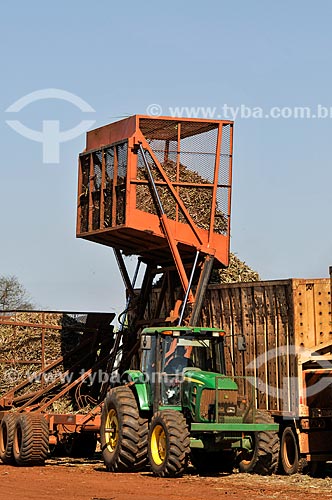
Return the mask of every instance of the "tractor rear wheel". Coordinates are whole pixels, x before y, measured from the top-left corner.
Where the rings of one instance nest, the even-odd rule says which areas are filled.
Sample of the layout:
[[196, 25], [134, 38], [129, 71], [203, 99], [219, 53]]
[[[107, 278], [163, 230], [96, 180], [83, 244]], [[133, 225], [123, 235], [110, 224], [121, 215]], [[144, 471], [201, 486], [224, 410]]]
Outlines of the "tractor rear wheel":
[[[239, 468], [240, 472], [255, 473], [262, 475], [270, 475], [276, 472], [278, 464], [280, 444], [279, 440], [278, 433], [274, 431], [259, 431], [252, 434], [252, 452], [242, 452], [240, 456]], [[257, 411], [255, 421], [256, 423], [265, 424], [275, 423], [271, 416], [263, 412]]]
[[49, 430], [47, 421], [41, 414], [25, 413], [19, 416], [16, 422], [13, 444], [13, 453], [16, 464], [20, 466], [28, 466], [43, 465], [47, 456], [49, 445]]
[[190, 440], [188, 428], [186, 421], [182, 414], [178, 411], [167, 410], [156, 412], [151, 421], [148, 442], [148, 454], [151, 468], [154, 474], [160, 477], [178, 477], [182, 475], [187, 466], [190, 453]]
[[140, 416], [136, 400], [132, 391], [129, 387], [122, 386], [111, 389], [104, 402], [101, 419], [100, 438], [103, 458], [106, 466], [109, 471], [116, 472], [134, 471], [141, 470], [147, 463], [147, 447], [148, 421]]
[[13, 413], [7, 413], [4, 417], [1, 422], [0, 431], [0, 458], [4, 464], [11, 465], [15, 463], [13, 452], [13, 446], [15, 426], [17, 418], [17, 414]]

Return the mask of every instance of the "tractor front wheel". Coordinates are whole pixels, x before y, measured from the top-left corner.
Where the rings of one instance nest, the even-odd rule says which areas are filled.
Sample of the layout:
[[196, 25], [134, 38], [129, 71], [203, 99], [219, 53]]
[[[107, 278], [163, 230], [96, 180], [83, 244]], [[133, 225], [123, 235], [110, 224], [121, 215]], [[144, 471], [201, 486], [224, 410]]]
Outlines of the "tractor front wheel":
[[148, 440], [148, 453], [151, 469], [156, 476], [163, 477], [178, 477], [182, 475], [187, 465], [190, 452], [190, 441], [188, 427], [185, 419], [180, 412], [171, 410], [156, 412], [151, 421]]

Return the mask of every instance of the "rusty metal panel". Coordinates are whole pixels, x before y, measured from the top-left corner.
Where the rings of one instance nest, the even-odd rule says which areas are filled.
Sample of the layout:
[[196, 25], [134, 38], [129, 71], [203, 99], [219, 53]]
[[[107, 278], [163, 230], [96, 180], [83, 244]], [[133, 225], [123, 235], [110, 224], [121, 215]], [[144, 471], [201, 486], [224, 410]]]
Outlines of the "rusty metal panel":
[[255, 315], [255, 331], [256, 351], [257, 367], [256, 365], [257, 388], [257, 408], [268, 409], [268, 395], [265, 387], [268, 385], [267, 373], [267, 349], [266, 326], [266, 314], [264, 292], [264, 287], [258, 284], [254, 289]]
[[[256, 377], [256, 404], [258, 408], [272, 411], [295, 412], [297, 407], [297, 394], [291, 382], [297, 375], [297, 362], [296, 357], [292, 352], [291, 344], [294, 338], [293, 329], [293, 300], [291, 280], [282, 281], [211, 285], [207, 292], [207, 301], [212, 312], [212, 321], [205, 323], [207, 315], [202, 314], [202, 324], [209, 326], [221, 326], [226, 332], [227, 343], [226, 356], [226, 368], [228, 373], [237, 376]], [[245, 334], [247, 345], [247, 351], [243, 353], [237, 350], [237, 334]]]
[[[232, 346], [234, 365], [234, 375], [242, 374], [245, 368], [244, 365], [244, 353], [239, 351], [237, 348], [237, 336], [242, 334], [243, 330], [242, 316], [241, 289], [238, 287], [236, 287], [231, 290], [231, 307], [233, 319], [233, 331]], [[240, 378], [238, 382], [239, 384], [239, 389], [240, 393], [244, 394], [244, 380]]]
[[137, 127], [136, 116], [133, 116], [117, 122], [96, 129], [91, 131], [87, 132], [86, 143], [86, 150], [94, 150], [112, 144], [120, 142], [124, 140], [133, 135]]
[[[251, 287], [241, 287], [241, 302], [243, 331], [241, 332], [246, 335], [247, 349], [243, 354], [244, 360], [244, 365], [242, 374], [248, 377], [255, 377], [255, 362], [252, 367], [252, 362], [256, 357], [255, 328], [254, 298]], [[246, 381], [245, 391], [244, 394], [249, 394], [252, 389], [251, 385]], [[248, 339], [252, 339], [252, 341], [248, 341]]]
[[[225, 288], [226, 289], [219, 289], [218, 292], [219, 292], [221, 309], [220, 310], [222, 327], [226, 334], [226, 347], [225, 351], [226, 371], [229, 375], [230, 374], [234, 375], [233, 354], [234, 350], [232, 340], [234, 337], [233, 319], [231, 307], [231, 303], [229, 291]], [[209, 296], [209, 290], [207, 294]]]
[[[330, 429], [321, 431], [319, 430], [308, 433], [308, 438], [310, 454], [321, 454], [325, 453], [329, 455], [329, 459], [330, 461], [331, 452], [332, 432]], [[315, 456], [313, 455], [312, 459], [314, 460]]]
[[216, 327], [223, 328], [223, 324], [222, 320], [221, 309], [220, 297], [217, 290], [213, 289], [210, 290], [209, 298], [206, 298], [206, 302], [208, 305], [210, 309], [210, 317], [211, 319], [210, 324], [214, 324]]
[[329, 279], [311, 279], [313, 280], [294, 279], [292, 282], [292, 290], [294, 305], [294, 325], [295, 341], [297, 345], [307, 348], [318, 346], [332, 341], [331, 306], [331, 292]]
[[[268, 354], [275, 352], [277, 345], [277, 332], [276, 323], [277, 315], [275, 291], [273, 287], [269, 286], [264, 289], [265, 293], [266, 327], [265, 337], [266, 335], [266, 349]], [[271, 389], [268, 395], [267, 406], [269, 410], [278, 410], [277, 387], [277, 368], [278, 356], [273, 356], [268, 362], [266, 367], [268, 384]]]
[[294, 360], [290, 363], [291, 360], [288, 347], [291, 341], [290, 338], [290, 332], [293, 330], [292, 325], [293, 320], [291, 304], [292, 304], [292, 297], [290, 291], [289, 281], [286, 285], [281, 285], [277, 284], [275, 287], [276, 303], [277, 342], [277, 347], [278, 353], [276, 367], [276, 382], [278, 403], [277, 408], [278, 411], [291, 411], [291, 399], [288, 382], [291, 375], [291, 369]]
[[[331, 417], [332, 413], [332, 370], [320, 370], [318, 369], [312, 370], [304, 370], [305, 386], [306, 390], [308, 393], [306, 396], [306, 403], [310, 410], [310, 415], [315, 417], [315, 409], [320, 409], [324, 408], [324, 410], [328, 409], [330, 410], [328, 413]], [[310, 388], [321, 382], [324, 382], [321, 387], [319, 391], [310, 391]]]

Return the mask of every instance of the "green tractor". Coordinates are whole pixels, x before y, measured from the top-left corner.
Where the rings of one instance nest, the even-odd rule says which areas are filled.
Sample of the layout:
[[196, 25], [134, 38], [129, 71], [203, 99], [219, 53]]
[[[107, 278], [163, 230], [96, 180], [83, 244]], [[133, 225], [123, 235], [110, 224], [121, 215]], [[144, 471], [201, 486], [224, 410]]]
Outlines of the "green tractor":
[[[235, 465], [243, 472], [254, 472], [265, 475], [274, 473], [277, 469], [279, 452], [278, 426], [268, 414], [254, 409], [254, 388], [247, 380], [225, 376], [224, 343], [225, 333], [216, 328], [182, 327], [144, 328], [141, 334], [141, 370], [128, 370], [121, 376], [122, 385], [111, 388], [104, 402], [102, 413], [100, 437], [104, 461], [109, 471], [136, 471], [146, 467], [148, 460], [153, 474], [163, 477], [178, 477], [185, 471], [189, 461], [202, 473], [231, 472]], [[241, 394], [240, 387], [249, 389], [247, 395]]]

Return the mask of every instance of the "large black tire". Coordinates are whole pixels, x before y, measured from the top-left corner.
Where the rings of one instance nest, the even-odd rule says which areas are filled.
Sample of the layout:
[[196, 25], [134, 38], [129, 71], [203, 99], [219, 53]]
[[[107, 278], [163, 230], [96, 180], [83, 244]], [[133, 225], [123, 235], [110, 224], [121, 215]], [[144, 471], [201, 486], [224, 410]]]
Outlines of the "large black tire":
[[48, 424], [45, 418], [41, 414], [24, 413], [19, 416], [16, 422], [14, 436], [13, 449], [13, 453], [16, 464], [20, 466], [29, 466], [44, 465], [48, 453], [49, 445], [49, 431]]
[[282, 474], [290, 475], [303, 472], [307, 465], [307, 461], [299, 456], [299, 451], [298, 442], [294, 428], [290, 426], [284, 428], [281, 437], [280, 454], [280, 460], [279, 469]]
[[[253, 449], [251, 453], [241, 453], [240, 457], [239, 468], [240, 472], [255, 473], [262, 475], [270, 475], [276, 472], [278, 465], [280, 445], [280, 441], [277, 432], [269, 431], [262, 431], [253, 433]], [[257, 411], [255, 421], [256, 423], [267, 424], [275, 423], [271, 416], [263, 412]]]
[[94, 455], [96, 448], [97, 442], [97, 438], [95, 433], [89, 432], [84, 432], [86, 433], [81, 433], [70, 435], [64, 444], [63, 447], [66, 456], [76, 458], [90, 458]]
[[4, 464], [13, 465], [15, 461], [13, 454], [13, 448], [14, 434], [17, 417], [17, 414], [13, 413], [7, 413], [4, 417], [1, 422], [0, 431], [0, 458]]
[[150, 465], [153, 472], [156, 476], [163, 477], [178, 477], [183, 474], [187, 466], [190, 453], [190, 440], [188, 428], [185, 418], [180, 412], [171, 410], [156, 412], [151, 421], [148, 442], [148, 453]]
[[129, 387], [122, 386], [111, 389], [104, 402], [101, 418], [101, 423], [100, 436], [102, 453], [105, 464], [109, 471], [116, 472], [136, 471], [144, 468], [147, 463], [147, 447], [148, 425], [147, 419], [140, 417], [139, 411], [136, 400], [132, 391]]
[[206, 475], [211, 474], [216, 474], [222, 472], [228, 473], [232, 473], [233, 469], [235, 465], [236, 457], [234, 452], [232, 451], [208, 452], [204, 450], [192, 448], [191, 453], [191, 461], [193, 466], [197, 469], [198, 473]]
[[140, 417], [138, 421], [139, 425], [138, 431], [138, 435], [139, 439], [137, 445], [137, 451], [134, 468], [135, 471], [139, 471], [143, 469], [147, 466], [148, 462], [148, 452], [147, 454], [148, 446], [148, 420], [144, 418]]

